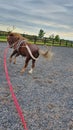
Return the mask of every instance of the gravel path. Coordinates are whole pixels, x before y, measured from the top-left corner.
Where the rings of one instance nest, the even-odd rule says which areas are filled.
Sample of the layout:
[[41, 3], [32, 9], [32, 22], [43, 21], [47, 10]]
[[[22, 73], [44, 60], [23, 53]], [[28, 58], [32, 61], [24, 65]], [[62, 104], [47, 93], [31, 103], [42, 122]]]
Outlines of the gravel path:
[[[16, 95], [23, 112], [25, 119], [27, 123], [28, 130], [73, 130], [73, 48], [59, 47], [53, 47], [52, 49], [55, 55], [52, 61], [47, 61], [42, 57], [40, 56], [36, 64], [35, 70], [34, 71], [32, 75], [28, 74], [28, 70], [30, 69], [31, 61], [26, 71], [23, 75], [20, 75], [20, 71], [24, 64], [24, 58], [20, 56], [17, 58], [17, 62], [15, 66], [12, 62], [10, 65], [9, 61], [9, 57], [11, 53], [11, 49], [8, 50], [7, 59], [7, 65], [10, 78], [12, 84]], [[4, 50], [6, 48], [7, 44], [3, 43], [0, 43], [0, 130], [23, 130], [23, 127], [13, 102], [6, 79], [5, 75], [3, 62]], [[38, 46], [41, 48], [46, 48], [44, 47]]]

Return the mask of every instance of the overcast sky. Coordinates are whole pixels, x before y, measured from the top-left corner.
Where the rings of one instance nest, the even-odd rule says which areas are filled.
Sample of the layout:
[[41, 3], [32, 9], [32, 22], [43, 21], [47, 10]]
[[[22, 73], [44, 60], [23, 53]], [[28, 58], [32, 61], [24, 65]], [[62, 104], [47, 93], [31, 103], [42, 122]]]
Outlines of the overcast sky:
[[45, 36], [49, 36], [48, 37], [52, 34], [57, 35], [57, 33], [60, 37], [61, 38], [72, 40], [73, 40], [73, 0], [0, 0], [0, 30], [5, 30], [9, 27], [15, 26], [17, 28], [14, 30], [20, 32], [33, 35], [38, 35], [39, 30], [42, 29], [45, 31]]

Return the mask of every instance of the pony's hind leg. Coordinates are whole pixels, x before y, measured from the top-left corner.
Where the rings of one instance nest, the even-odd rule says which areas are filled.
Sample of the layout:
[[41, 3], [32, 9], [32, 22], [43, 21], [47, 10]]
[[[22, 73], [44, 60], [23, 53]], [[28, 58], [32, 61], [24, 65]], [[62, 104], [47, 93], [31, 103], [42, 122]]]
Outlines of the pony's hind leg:
[[28, 58], [26, 58], [24, 67], [23, 67], [20, 72], [22, 75], [25, 71], [28, 65], [28, 63], [30, 59]]
[[32, 67], [29, 71], [29, 72], [31, 75], [35, 66], [35, 60], [32, 60]]

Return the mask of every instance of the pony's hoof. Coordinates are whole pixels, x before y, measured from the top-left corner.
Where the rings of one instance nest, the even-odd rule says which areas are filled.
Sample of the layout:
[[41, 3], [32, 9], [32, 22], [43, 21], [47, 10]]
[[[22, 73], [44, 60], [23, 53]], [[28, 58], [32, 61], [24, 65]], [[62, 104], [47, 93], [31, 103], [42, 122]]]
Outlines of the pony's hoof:
[[27, 72], [30, 74], [32, 74], [32, 72], [30, 71]]
[[32, 69], [27, 72], [30, 74], [32, 74], [33, 70], [34, 69]]
[[25, 72], [25, 69], [23, 69], [20, 71], [21, 75]]
[[13, 64], [16, 64], [16, 62], [13, 62]]

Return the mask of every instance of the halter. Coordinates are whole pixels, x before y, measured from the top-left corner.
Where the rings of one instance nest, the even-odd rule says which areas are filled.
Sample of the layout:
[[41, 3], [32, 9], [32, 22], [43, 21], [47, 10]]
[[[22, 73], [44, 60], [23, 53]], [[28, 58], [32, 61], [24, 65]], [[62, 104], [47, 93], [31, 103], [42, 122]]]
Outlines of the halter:
[[[19, 40], [18, 43], [16, 42], [9, 46], [11, 48], [13, 48], [16, 50], [18, 51], [21, 44], [27, 40]], [[14, 47], [16, 44], [16, 47], [14, 48]]]
[[[18, 51], [20, 46], [23, 42], [26, 43], [26, 40], [19, 40], [18, 45], [17, 43], [16, 50]], [[23, 47], [25, 47], [24, 45]]]

